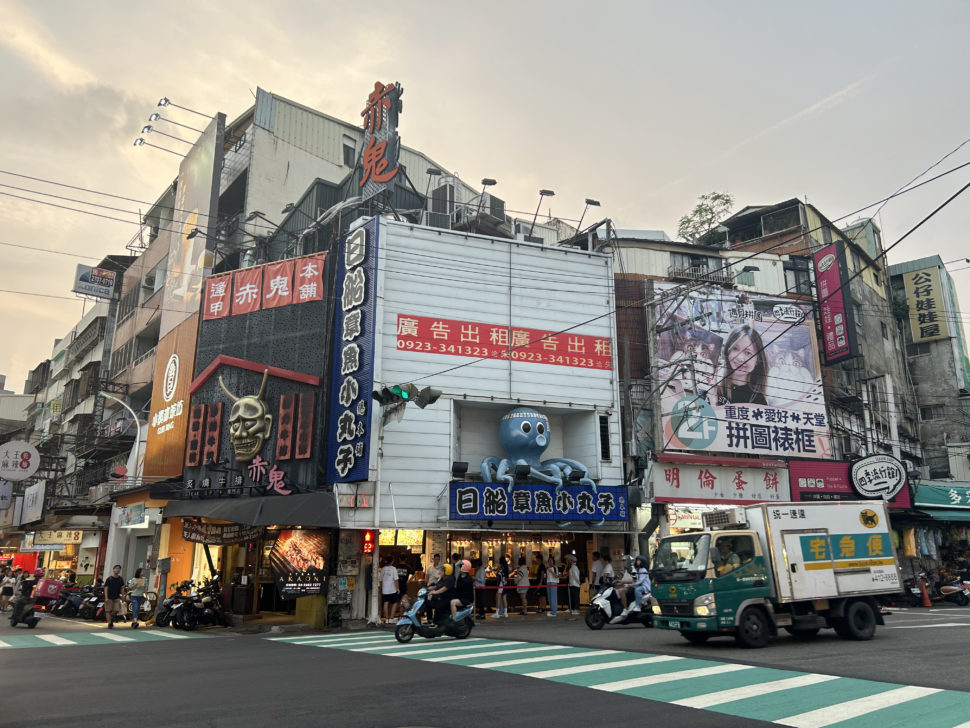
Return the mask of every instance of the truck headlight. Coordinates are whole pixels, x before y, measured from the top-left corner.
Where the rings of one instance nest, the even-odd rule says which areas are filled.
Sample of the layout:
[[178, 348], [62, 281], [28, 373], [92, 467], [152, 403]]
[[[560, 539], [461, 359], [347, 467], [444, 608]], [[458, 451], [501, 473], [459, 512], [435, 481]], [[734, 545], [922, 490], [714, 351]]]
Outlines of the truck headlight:
[[714, 594], [704, 594], [694, 600], [694, 612], [695, 616], [706, 617], [716, 615], [716, 602]]
[[661, 607], [657, 604], [653, 604], [651, 608], [654, 615], [661, 615], [662, 613]]

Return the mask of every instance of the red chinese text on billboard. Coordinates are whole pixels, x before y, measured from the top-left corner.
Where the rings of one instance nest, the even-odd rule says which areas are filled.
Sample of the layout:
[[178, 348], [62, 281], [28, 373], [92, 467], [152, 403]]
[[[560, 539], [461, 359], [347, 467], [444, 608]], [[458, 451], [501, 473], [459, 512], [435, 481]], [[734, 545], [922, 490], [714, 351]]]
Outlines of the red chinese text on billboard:
[[264, 265], [263, 288], [263, 302], [262, 307], [266, 309], [284, 306], [293, 302], [293, 279], [294, 261], [292, 259]]
[[257, 311], [261, 309], [262, 268], [246, 268], [233, 273], [232, 314], [237, 315]]
[[611, 370], [613, 365], [612, 339], [572, 333], [563, 333], [491, 324], [398, 314], [397, 345], [398, 350], [478, 358], [501, 359], [551, 365]]
[[211, 320], [229, 316], [231, 305], [231, 273], [211, 277], [206, 280], [203, 320]]

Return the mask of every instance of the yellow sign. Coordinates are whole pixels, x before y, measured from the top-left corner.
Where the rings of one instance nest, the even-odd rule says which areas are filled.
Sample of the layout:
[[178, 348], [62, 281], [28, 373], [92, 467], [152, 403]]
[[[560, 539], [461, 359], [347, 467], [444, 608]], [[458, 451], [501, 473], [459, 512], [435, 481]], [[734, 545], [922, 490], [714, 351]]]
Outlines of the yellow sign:
[[869, 509], [864, 509], [859, 515], [860, 522], [867, 528], [874, 528], [878, 525], [879, 519], [877, 514], [873, 511]]
[[63, 545], [80, 543], [83, 537], [83, 530], [69, 530], [53, 531], [48, 530], [34, 532], [34, 545]]
[[934, 267], [907, 273], [903, 276], [907, 301], [909, 308], [909, 317], [913, 341], [917, 343], [950, 337], [945, 304], [943, 297], [939, 269]]
[[379, 546], [423, 546], [424, 531], [419, 529], [381, 529], [379, 536]]

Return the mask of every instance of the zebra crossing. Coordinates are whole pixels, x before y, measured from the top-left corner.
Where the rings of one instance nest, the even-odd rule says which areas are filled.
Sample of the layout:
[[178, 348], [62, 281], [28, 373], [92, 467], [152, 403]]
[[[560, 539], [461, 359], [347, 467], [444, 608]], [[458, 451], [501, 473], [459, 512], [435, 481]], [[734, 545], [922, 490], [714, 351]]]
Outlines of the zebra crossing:
[[64, 647], [168, 641], [198, 638], [207, 636], [200, 634], [176, 633], [169, 631], [143, 629], [137, 630], [103, 630], [88, 632], [74, 632], [55, 634], [32, 632], [21, 634], [4, 634], [0, 639], [0, 652], [9, 649], [51, 647]]
[[801, 728], [862, 728], [918, 723], [921, 728], [970, 728], [970, 692], [936, 689], [676, 656], [482, 638], [422, 640], [402, 645], [389, 632], [348, 635], [312, 635], [272, 637], [268, 641], [307, 647], [318, 647], [500, 671], [593, 689]]

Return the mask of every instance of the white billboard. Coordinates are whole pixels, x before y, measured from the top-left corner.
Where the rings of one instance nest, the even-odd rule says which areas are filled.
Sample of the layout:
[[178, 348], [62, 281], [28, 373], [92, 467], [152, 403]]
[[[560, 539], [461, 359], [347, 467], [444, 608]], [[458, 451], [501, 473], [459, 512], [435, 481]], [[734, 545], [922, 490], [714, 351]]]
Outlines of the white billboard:
[[46, 481], [40, 481], [25, 489], [23, 500], [23, 507], [21, 519], [21, 524], [28, 524], [43, 519], [44, 500]]
[[107, 299], [112, 298], [116, 282], [116, 272], [107, 269], [78, 264], [76, 270], [74, 283], [72, 291], [81, 295]]

